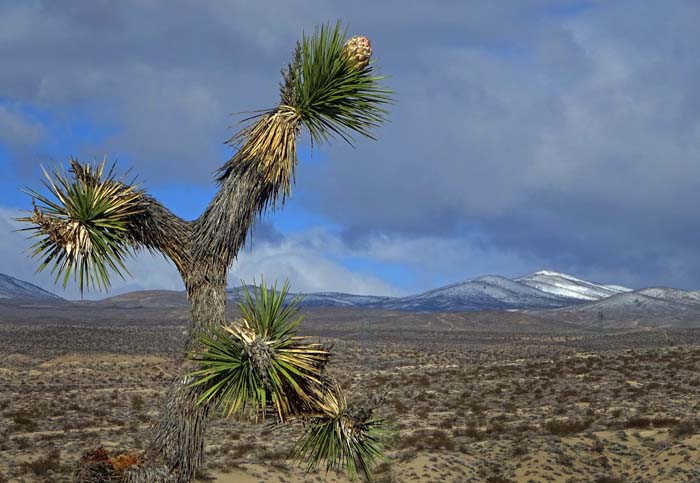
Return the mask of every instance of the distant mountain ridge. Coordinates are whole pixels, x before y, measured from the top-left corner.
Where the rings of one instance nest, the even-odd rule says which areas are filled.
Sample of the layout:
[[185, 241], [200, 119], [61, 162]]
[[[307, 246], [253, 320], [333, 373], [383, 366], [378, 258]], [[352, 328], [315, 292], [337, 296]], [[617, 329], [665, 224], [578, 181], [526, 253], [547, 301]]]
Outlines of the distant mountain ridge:
[[[306, 307], [355, 307], [402, 311], [427, 312], [442, 312], [556, 309], [598, 300], [632, 290], [622, 287], [592, 283], [558, 272], [543, 270], [529, 275], [513, 279], [491, 275], [455, 283], [418, 294], [400, 297], [349, 294], [337, 292], [321, 292], [300, 294], [290, 294], [289, 298], [299, 295], [303, 297], [302, 305]], [[183, 292], [163, 290], [143, 290], [106, 298], [96, 303], [113, 307], [130, 308], [146, 307], [151, 308], [189, 305]], [[62, 299], [58, 296], [29, 283], [0, 274], [0, 298]], [[234, 287], [227, 290], [229, 300], [238, 300], [244, 287]]]
[[498, 276], [484, 276], [476, 279], [460, 282], [419, 294], [388, 300], [377, 305], [382, 308], [397, 310], [407, 310], [421, 312], [450, 311], [507, 310], [557, 308], [577, 303], [575, 299], [553, 295], [506, 278]]
[[[359, 308], [396, 311], [429, 312], [500, 311], [546, 311], [551, 313], [570, 314], [572, 318], [583, 317], [601, 319], [625, 316], [641, 319], [673, 314], [686, 319], [696, 317], [700, 323], [700, 291], [688, 291], [665, 287], [653, 287], [635, 290], [620, 286], [595, 283], [550, 270], [541, 270], [528, 275], [511, 279], [499, 276], [489, 275], [455, 283], [414, 295], [398, 297], [348, 294], [337, 292], [323, 292], [300, 294], [303, 298], [302, 306], [309, 307]], [[165, 309], [190, 306], [183, 292], [164, 290], [144, 290], [113, 296], [102, 300], [80, 303], [105, 307], [134, 309], [138, 308]], [[31, 284], [0, 273], [0, 299], [13, 299], [64, 300], [58, 296]], [[244, 287], [234, 287], [227, 290], [229, 300], [236, 302], [242, 295]], [[289, 299], [297, 294], [290, 294]]]
[[23, 281], [11, 276], [0, 273], [0, 298], [5, 299], [30, 299], [53, 300], [64, 300], [64, 299], [33, 284]]
[[[603, 285], [585, 281], [566, 274], [547, 270], [542, 270], [529, 275], [513, 279], [492, 275], [482, 276], [413, 295], [398, 297], [359, 295], [331, 292], [301, 294], [304, 298], [301, 305], [315, 307], [356, 307], [403, 311], [426, 312], [493, 311], [506, 310], [542, 310], [569, 307], [586, 302], [599, 300], [620, 293], [629, 292], [633, 289], [612, 285]], [[241, 293], [242, 287], [228, 289], [229, 299], [236, 299]]]

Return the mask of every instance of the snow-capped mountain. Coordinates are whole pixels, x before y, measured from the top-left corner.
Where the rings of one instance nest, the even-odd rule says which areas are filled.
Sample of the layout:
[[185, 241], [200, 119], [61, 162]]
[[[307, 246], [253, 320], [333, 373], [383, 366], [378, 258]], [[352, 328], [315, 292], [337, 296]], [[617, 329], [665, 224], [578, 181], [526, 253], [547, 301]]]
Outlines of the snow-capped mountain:
[[599, 324], [605, 326], [651, 326], [696, 327], [700, 321], [700, 304], [680, 302], [672, 299], [667, 299], [645, 295], [639, 291], [634, 291], [619, 294], [600, 300], [562, 309], [567, 315], [575, 317], [581, 322], [591, 325]]
[[0, 273], [0, 298], [11, 299], [11, 298], [24, 299], [60, 300], [64, 300], [62, 298], [35, 285], [4, 274]]
[[485, 276], [475, 279], [453, 284], [416, 295], [388, 300], [378, 305], [385, 309], [418, 311], [423, 312], [442, 311], [512, 310], [519, 309], [548, 309], [568, 306], [578, 302], [578, 300], [545, 292], [506, 278], [498, 276]]
[[651, 297], [682, 303], [695, 305], [700, 304], [700, 291], [688, 291], [665, 287], [652, 287], [636, 291], [635, 293]]
[[[700, 291], [687, 291], [663, 287], [654, 287], [633, 291], [625, 287], [595, 283], [557, 272], [542, 270], [529, 275], [512, 279], [490, 275], [456, 283], [414, 295], [399, 297], [348, 294], [336, 292], [321, 292], [289, 295], [289, 300], [296, 295], [303, 296], [302, 307], [362, 308], [367, 309], [424, 312], [499, 311], [527, 310], [546, 311], [553, 316], [569, 318], [572, 323], [584, 323], [624, 319], [629, 322], [650, 325], [669, 322], [678, 326], [690, 326], [694, 323], [700, 323]], [[80, 302], [84, 305], [97, 304], [104, 307], [119, 308], [176, 309], [190, 306], [184, 292], [153, 290], [133, 292], [95, 302]], [[29, 283], [0, 274], [0, 300], [29, 299], [62, 301], [61, 298]], [[228, 298], [233, 304], [241, 298], [244, 287], [228, 288]]]
[[515, 281], [536, 289], [550, 294], [577, 300], [582, 301], [591, 301], [600, 300], [620, 293], [631, 292], [632, 289], [616, 285], [604, 285], [586, 281], [577, 278], [570, 275], [548, 270], [541, 270], [529, 275], [515, 279]]

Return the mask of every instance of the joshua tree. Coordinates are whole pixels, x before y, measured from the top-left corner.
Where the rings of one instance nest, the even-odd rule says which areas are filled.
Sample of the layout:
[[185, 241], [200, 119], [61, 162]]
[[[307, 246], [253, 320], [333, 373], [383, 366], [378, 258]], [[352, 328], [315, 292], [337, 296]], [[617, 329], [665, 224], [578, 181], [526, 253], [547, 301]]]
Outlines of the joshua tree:
[[[289, 196], [297, 162], [296, 141], [305, 128], [313, 145], [340, 139], [351, 143], [355, 134], [374, 139], [371, 131], [384, 122], [391, 92], [381, 87], [371, 60], [371, 44], [366, 37], [349, 38], [339, 24], [320, 27], [297, 43], [290, 64], [283, 70], [280, 105], [270, 111], [258, 111], [228, 142], [236, 152], [217, 172], [218, 191], [200, 218], [189, 222], [179, 218], [138, 186], [105, 167], [105, 162], [83, 164], [71, 159], [68, 172], [59, 167], [45, 176], [46, 195], [29, 189], [35, 210], [24, 219], [36, 240], [32, 254], [41, 258], [40, 270], [49, 266], [65, 286], [72, 278], [81, 290], [110, 288], [110, 272], [124, 277], [126, 259], [136, 250], [158, 251], [173, 262], [183, 279], [192, 309], [181, 368], [167, 395], [144, 456], [123, 459], [119, 477], [128, 482], [189, 482], [202, 462], [207, 420], [213, 409], [222, 407], [227, 415], [276, 418], [278, 422], [303, 420], [309, 423], [294, 453], [308, 460], [310, 468], [323, 461], [330, 470], [342, 467], [368, 474], [370, 466], [379, 453], [373, 434], [376, 424], [369, 411], [350, 411], [339, 388], [323, 370], [330, 354], [328, 349], [295, 336], [297, 301], [285, 306], [286, 285], [280, 292], [263, 287], [241, 303], [242, 318], [227, 322], [226, 295], [227, 274], [257, 217]], [[99, 450], [91, 455], [94, 461], [120, 466]]]

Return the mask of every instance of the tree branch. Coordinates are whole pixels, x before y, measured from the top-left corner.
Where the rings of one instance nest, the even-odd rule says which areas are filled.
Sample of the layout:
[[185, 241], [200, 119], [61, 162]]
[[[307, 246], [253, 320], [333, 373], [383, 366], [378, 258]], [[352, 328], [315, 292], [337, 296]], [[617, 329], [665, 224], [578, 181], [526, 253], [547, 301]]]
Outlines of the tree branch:
[[138, 212], [128, 218], [127, 240], [136, 249], [144, 248], [150, 251], [157, 251], [172, 260], [184, 278], [190, 267], [190, 259], [189, 250], [191, 242], [192, 222], [188, 222], [177, 216], [166, 208], [150, 195], [143, 194], [139, 200], [138, 207]]
[[221, 168], [222, 175], [219, 179], [219, 189], [203, 214], [193, 224], [193, 235], [192, 256], [198, 269], [204, 272], [211, 272], [222, 265], [228, 268], [233, 262], [258, 214], [265, 210], [274, 194], [274, 185], [261, 176], [256, 164], [236, 155]]

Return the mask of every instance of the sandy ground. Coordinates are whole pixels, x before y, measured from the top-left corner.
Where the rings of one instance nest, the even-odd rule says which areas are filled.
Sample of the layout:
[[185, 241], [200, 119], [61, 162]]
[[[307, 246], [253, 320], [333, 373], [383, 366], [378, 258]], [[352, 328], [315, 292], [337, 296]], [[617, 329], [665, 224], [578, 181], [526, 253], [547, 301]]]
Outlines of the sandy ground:
[[[326, 340], [335, 341], [337, 354], [331, 369], [356, 402], [391, 389], [380, 413], [392, 426], [386, 442], [387, 460], [376, 469], [377, 482], [694, 482], [700, 481], [700, 425], [696, 419], [700, 405], [700, 349], [697, 332], [681, 331], [663, 339], [646, 332], [577, 333], [573, 336], [530, 333], [526, 337], [513, 332], [475, 330], [454, 320], [396, 332], [406, 338], [372, 337], [353, 332], [351, 318], [331, 330]], [[178, 339], [169, 338], [173, 327], [152, 328], [145, 332], [132, 329], [87, 330], [83, 327], [12, 327], [0, 324], [0, 482], [67, 482], [81, 452], [103, 445], [113, 453], [142, 450], [148, 438], [148, 430], [161, 405], [162, 397], [177, 367]], [[205, 468], [199, 474], [200, 481], [249, 483], [350, 482], [344, 474], [308, 473], [285, 458], [301, 429], [296, 425], [269, 431], [258, 425], [214, 417], [208, 433]], [[119, 351], [105, 351], [111, 340], [119, 340]]]

